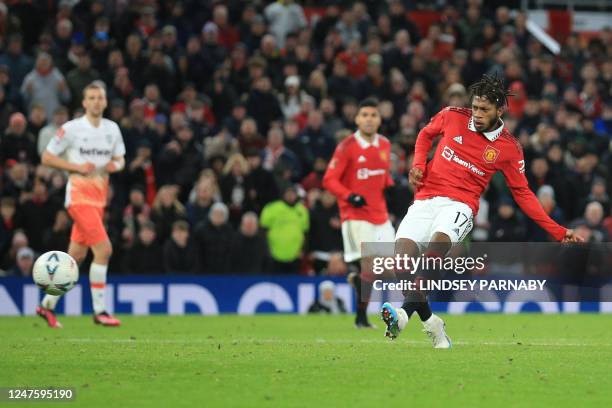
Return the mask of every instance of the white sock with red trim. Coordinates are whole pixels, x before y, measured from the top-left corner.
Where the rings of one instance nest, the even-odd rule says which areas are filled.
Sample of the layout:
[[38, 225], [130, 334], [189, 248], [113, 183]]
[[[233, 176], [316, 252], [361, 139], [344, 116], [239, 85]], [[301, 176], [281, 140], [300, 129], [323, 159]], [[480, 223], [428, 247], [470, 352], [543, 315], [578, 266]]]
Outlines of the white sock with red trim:
[[46, 294], [43, 298], [42, 302], [41, 303], [42, 307], [43, 307], [50, 310], [54, 310], [61, 296], [52, 295]]
[[107, 270], [107, 265], [92, 263], [90, 267], [89, 277], [91, 290], [94, 313], [97, 314], [104, 312], [106, 310], [105, 293]]

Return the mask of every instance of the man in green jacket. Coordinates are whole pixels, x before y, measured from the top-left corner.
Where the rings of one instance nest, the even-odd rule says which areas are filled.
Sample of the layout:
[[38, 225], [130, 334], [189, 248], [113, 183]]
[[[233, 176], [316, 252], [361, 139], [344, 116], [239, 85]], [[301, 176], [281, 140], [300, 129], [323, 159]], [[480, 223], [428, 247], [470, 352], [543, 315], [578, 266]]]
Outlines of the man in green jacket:
[[309, 217], [308, 210], [298, 200], [297, 192], [294, 186], [288, 186], [283, 190], [282, 199], [267, 204], [263, 209], [260, 222], [262, 227], [266, 228], [268, 242], [273, 261], [272, 269], [274, 273], [281, 274], [299, 273], [301, 251], [305, 240], [305, 235], [309, 228]]

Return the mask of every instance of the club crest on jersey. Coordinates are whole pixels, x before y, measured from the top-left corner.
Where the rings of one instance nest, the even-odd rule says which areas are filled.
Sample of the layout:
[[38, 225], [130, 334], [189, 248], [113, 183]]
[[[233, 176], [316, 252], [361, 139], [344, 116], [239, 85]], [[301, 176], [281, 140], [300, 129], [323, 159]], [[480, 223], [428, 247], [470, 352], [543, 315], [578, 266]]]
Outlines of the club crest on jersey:
[[488, 163], [494, 163], [499, 155], [500, 151], [489, 145], [488, 144], [483, 153], [483, 159]]
[[380, 151], [380, 156], [381, 160], [385, 161], [385, 163], [388, 159], [387, 155], [385, 151]]

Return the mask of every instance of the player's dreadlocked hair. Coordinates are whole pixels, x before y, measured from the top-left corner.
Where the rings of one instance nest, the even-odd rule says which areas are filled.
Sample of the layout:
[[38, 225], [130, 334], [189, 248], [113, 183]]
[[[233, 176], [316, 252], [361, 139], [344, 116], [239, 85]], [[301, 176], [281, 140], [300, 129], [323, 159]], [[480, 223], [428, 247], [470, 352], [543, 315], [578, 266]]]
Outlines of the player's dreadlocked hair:
[[481, 79], [473, 84], [469, 88], [470, 96], [470, 100], [472, 100], [474, 96], [485, 98], [496, 105], [499, 108], [503, 107], [507, 105], [507, 97], [514, 95], [506, 89], [503, 78], [496, 75], [484, 75]]

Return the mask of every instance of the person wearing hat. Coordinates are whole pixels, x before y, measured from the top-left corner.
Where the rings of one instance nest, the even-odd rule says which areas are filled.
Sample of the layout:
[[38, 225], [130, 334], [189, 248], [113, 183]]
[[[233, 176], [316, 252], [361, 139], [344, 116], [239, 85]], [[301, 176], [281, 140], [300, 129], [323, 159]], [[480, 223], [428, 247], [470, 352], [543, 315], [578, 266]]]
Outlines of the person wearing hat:
[[507, 196], [502, 196], [498, 201], [497, 212], [493, 215], [489, 235], [489, 240], [492, 242], [523, 242], [526, 238], [527, 229], [524, 218], [517, 212], [513, 200]]
[[25, 277], [30, 277], [32, 274], [32, 270], [34, 262], [34, 251], [29, 247], [21, 247], [17, 252], [16, 259], [16, 263], [14, 267], [10, 269], [8, 276]]
[[279, 95], [280, 107], [286, 120], [291, 119], [300, 112], [303, 101], [308, 100], [314, 102], [313, 98], [300, 88], [300, 78], [296, 75], [292, 75], [285, 78], [284, 85], [285, 88], [283, 93]]
[[269, 203], [263, 208], [260, 221], [261, 226], [265, 228], [272, 259], [272, 271], [276, 274], [299, 274], [301, 254], [306, 234], [309, 228], [309, 213], [305, 206], [300, 202], [296, 187], [292, 184], [287, 184], [282, 191], [282, 199]]

